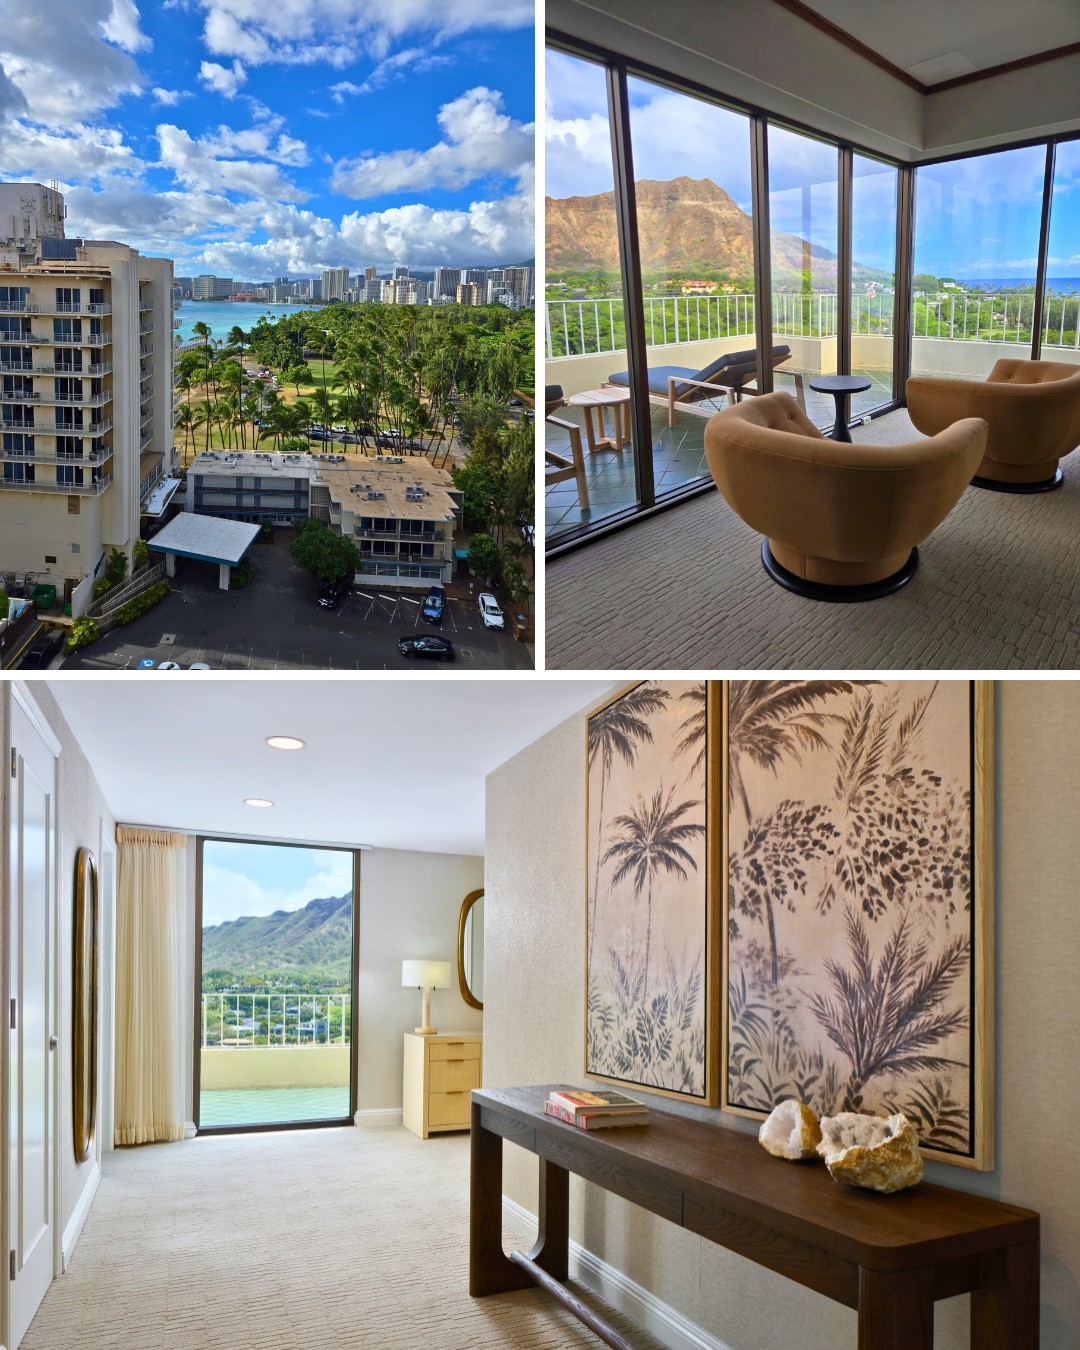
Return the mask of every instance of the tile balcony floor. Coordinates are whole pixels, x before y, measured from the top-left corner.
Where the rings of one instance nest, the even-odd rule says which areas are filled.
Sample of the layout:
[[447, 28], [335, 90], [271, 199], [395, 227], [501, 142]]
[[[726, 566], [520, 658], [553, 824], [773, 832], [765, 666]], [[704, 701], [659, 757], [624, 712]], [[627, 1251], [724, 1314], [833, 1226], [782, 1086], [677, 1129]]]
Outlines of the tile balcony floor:
[[270, 1124], [343, 1119], [350, 1115], [350, 1090], [347, 1084], [339, 1087], [205, 1090], [200, 1093], [200, 1128], [257, 1124]]
[[[580, 507], [573, 478], [552, 485], [545, 493], [546, 537], [550, 539], [584, 524], [594, 524], [636, 503], [633, 451], [629, 444], [620, 451], [602, 450], [590, 454], [583, 438], [591, 505], [587, 512]], [[657, 498], [670, 493], [709, 474], [704, 454], [704, 434], [707, 418], [691, 411], [678, 414], [675, 429], [668, 428], [666, 408], [654, 404], [652, 417], [653, 459]], [[892, 399], [888, 373], [857, 370], [852, 373], [872, 380], [871, 389], [851, 397], [850, 417], [854, 418]], [[834, 400], [808, 389], [809, 375], [804, 375], [804, 388], [808, 417], [825, 432], [833, 426]], [[569, 457], [566, 433], [548, 424], [545, 431], [547, 448]], [[556, 417], [583, 425], [582, 409], [569, 406], [558, 409]], [[792, 382], [783, 378], [786, 372], [777, 372], [777, 388], [792, 391]], [[611, 413], [607, 414], [606, 426], [611, 426]]]

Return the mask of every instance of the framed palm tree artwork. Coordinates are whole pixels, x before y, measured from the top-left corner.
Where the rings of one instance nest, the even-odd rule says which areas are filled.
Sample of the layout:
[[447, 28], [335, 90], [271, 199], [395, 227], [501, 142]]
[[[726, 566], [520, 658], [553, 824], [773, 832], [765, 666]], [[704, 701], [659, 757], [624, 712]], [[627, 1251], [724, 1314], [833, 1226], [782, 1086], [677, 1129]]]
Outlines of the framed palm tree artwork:
[[785, 1098], [796, 1097], [824, 1116], [846, 1111], [906, 1115], [917, 1128], [925, 1156], [985, 1171], [993, 1166], [993, 873], [992, 684], [972, 681], [747, 681], [729, 681], [723, 696], [724, 912], [725, 922], [721, 1105], [744, 1116], [762, 1117]]
[[720, 685], [701, 681], [647, 681], [627, 687], [587, 717], [586, 1074], [714, 1106], [717, 1101], [719, 909], [719, 832], [707, 826], [718, 810]]

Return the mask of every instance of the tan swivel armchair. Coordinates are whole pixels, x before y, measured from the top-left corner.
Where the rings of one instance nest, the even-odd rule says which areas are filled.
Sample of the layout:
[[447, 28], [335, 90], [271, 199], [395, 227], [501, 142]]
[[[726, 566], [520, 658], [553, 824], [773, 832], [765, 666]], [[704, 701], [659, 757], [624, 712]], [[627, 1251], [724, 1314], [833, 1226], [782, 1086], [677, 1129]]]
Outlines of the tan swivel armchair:
[[823, 436], [788, 393], [777, 392], [739, 403], [714, 415], [705, 430], [705, 453], [714, 481], [731, 509], [764, 537], [761, 562], [774, 581], [788, 589], [813, 599], [853, 601], [875, 599], [898, 590], [912, 578], [918, 566], [918, 545], [941, 523], [959, 499], [984, 453], [987, 425], [979, 419], [965, 419], [932, 438], [894, 447], [844, 443]]
[[912, 422], [924, 434], [933, 435], [962, 417], [984, 418], [989, 427], [985, 455], [972, 482], [977, 486], [1007, 492], [1029, 493], [1052, 490], [1063, 483], [1058, 461], [1080, 445], [1080, 367], [1063, 363], [1007, 359], [998, 359], [985, 382], [912, 376], [907, 383], [907, 403]]

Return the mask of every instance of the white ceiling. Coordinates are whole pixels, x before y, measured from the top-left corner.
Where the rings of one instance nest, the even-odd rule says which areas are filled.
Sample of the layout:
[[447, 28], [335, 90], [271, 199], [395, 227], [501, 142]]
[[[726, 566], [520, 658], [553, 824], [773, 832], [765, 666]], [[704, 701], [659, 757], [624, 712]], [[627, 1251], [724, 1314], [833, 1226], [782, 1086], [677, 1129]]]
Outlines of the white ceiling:
[[808, 7], [924, 83], [931, 84], [1080, 41], [1080, 23], [1076, 0], [932, 0], [907, 0], [899, 4], [868, 3], [864, 0], [804, 0]]
[[[545, 679], [464, 680], [420, 675], [416, 680], [180, 679], [148, 672], [143, 678], [54, 678], [47, 683], [90, 763], [112, 813], [122, 822], [254, 837], [480, 855], [484, 852], [484, 775], [568, 717], [591, 704], [612, 687], [609, 681]], [[297, 736], [308, 743], [302, 752], [283, 752], [267, 748], [263, 738], [274, 734]], [[265, 797], [277, 803], [271, 810], [244, 806], [244, 797]]]

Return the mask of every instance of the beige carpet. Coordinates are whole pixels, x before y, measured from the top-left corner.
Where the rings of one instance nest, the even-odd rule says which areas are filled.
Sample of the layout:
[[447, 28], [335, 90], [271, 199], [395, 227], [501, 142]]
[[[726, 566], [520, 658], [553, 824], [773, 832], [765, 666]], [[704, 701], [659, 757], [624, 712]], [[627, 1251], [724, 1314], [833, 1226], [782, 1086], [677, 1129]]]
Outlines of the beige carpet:
[[[466, 1350], [573, 1350], [602, 1344], [539, 1289], [473, 1301], [467, 1293], [468, 1136], [455, 1134], [421, 1141], [403, 1129], [348, 1129], [224, 1137], [107, 1154], [101, 1184], [67, 1273], [51, 1287], [20, 1350], [378, 1350]], [[647, 1350], [658, 1344], [612, 1314], [614, 1325]], [[575, 1285], [596, 1309], [603, 1305]]]
[[[825, 604], [798, 597], [771, 582], [760, 564], [760, 539], [713, 491], [546, 565], [546, 664], [549, 669], [643, 670], [802, 669], [1073, 669], [1080, 666], [1080, 453], [1064, 461], [1065, 486], [1053, 493], [1019, 496], [968, 488], [951, 514], [920, 548], [921, 566], [913, 581], [896, 595], [864, 604]], [[889, 444], [917, 438], [905, 409], [853, 430], [854, 441]]]

